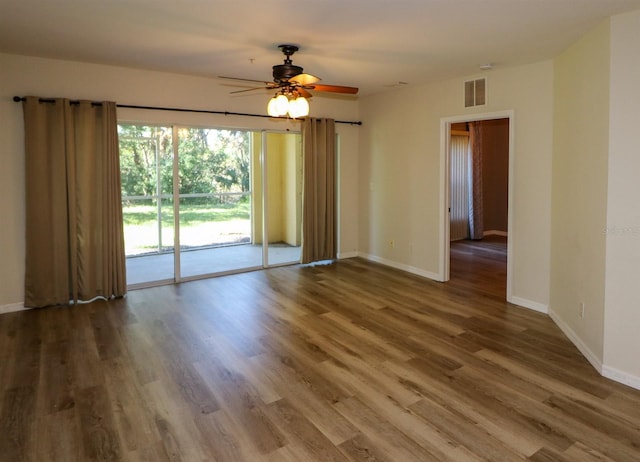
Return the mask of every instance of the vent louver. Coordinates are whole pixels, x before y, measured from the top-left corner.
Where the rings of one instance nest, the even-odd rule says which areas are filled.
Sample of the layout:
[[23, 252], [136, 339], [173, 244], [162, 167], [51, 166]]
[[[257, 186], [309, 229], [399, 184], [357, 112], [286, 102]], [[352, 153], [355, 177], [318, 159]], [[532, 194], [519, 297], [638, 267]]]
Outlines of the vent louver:
[[486, 81], [485, 77], [480, 79], [469, 80], [464, 82], [464, 103], [465, 107], [482, 106], [486, 104]]

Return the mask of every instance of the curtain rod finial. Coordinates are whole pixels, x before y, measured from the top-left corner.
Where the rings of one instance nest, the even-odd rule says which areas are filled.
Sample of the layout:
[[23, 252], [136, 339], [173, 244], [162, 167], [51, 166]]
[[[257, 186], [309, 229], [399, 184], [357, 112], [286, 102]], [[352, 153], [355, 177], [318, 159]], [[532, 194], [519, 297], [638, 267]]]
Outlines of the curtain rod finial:
[[20, 102], [24, 100], [24, 98], [23, 97], [15, 96], [13, 98], [14, 103], [15, 102]]

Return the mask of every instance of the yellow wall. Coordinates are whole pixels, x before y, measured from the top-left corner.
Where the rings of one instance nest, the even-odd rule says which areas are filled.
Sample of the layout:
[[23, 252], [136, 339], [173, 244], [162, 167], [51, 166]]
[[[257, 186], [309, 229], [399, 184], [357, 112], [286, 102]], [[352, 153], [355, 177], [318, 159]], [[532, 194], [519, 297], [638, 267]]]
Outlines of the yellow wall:
[[[267, 205], [267, 214], [269, 243], [283, 242], [295, 246], [299, 246], [301, 242], [301, 143], [299, 134], [285, 133], [266, 133], [267, 187], [268, 198]], [[254, 134], [253, 178], [252, 182], [253, 242], [260, 245], [262, 241], [262, 168], [260, 161], [261, 134]]]
[[284, 240], [284, 229], [283, 225], [286, 214], [284, 207], [287, 205], [284, 199], [283, 166], [286, 161], [286, 156], [285, 145], [283, 135], [270, 133], [266, 136], [266, 151], [267, 155], [266, 159], [267, 197], [267, 213], [268, 233], [269, 243], [280, 242]]
[[[609, 21], [606, 21], [574, 44], [555, 60], [554, 151], [553, 168], [551, 266], [551, 311], [555, 316], [579, 337], [585, 351], [596, 363], [602, 361], [603, 349], [605, 242], [607, 186], [607, 172], [609, 133]], [[579, 317], [581, 302], [585, 302], [585, 317]]]
[[283, 198], [285, 215], [283, 217], [283, 241], [290, 245], [297, 246], [301, 245], [302, 192], [302, 152], [301, 135], [287, 135], [284, 140], [284, 144], [285, 161], [283, 167]]

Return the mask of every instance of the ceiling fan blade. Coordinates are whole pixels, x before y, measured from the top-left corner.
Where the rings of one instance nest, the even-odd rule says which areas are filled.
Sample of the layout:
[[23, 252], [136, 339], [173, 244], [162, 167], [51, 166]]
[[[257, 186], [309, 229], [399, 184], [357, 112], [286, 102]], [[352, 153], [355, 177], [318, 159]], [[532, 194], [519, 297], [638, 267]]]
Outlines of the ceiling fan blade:
[[311, 85], [305, 86], [307, 89], [318, 91], [333, 92], [337, 93], [350, 94], [358, 94], [359, 89], [355, 87], [340, 86], [332, 85], [315, 84]]
[[308, 99], [309, 97], [310, 99], [313, 95], [303, 88], [301, 87], [297, 87], [295, 91], [299, 94], [298, 95]]
[[218, 78], [223, 79], [236, 80], [261, 83], [267, 85], [273, 82], [269, 82], [262, 80], [258, 80], [242, 78], [233, 77], [223, 76], [218, 76]]
[[289, 82], [304, 86], [315, 84], [315, 83], [320, 81], [321, 79], [315, 76], [306, 73], [302, 73], [289, 78]]
[[254, 88], [250, 88], [241, 90], [231, 91], [230, 94], [233, 94], [246, 92], [264, 89], [268, 89], [267, 90], [269, 89], [265, 87], [252, 87]]

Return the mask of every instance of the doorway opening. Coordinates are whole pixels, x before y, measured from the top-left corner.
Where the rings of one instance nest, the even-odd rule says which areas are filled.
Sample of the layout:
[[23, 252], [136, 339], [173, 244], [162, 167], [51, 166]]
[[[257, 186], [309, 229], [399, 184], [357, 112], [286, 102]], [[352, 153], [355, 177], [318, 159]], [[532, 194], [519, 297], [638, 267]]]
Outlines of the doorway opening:
[[463, 280], [468, 284], [476, 284], [480, 287], [485, 286], [494, 295], [507, 300], [511, 298], [511, 272], [512, 224], [513, 113], [506, 112], [454, 117], [441, 120], [443, 202], [441, 255], [442, 281]]

